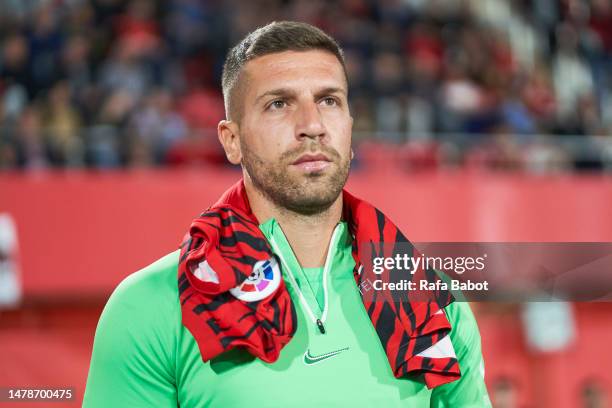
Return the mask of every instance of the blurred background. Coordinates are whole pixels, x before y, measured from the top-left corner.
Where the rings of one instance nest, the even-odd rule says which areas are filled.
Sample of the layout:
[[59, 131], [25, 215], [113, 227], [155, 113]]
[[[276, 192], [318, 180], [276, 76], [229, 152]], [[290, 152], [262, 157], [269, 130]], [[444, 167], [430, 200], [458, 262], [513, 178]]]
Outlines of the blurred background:
[[[226, 51], [250, 31], [273, 20], [299, 20], [315, 24], [336, 38], [346, 53], [356, 157], [348, 187], [387, 212], [413, 241], [612, 242], [612, 0], [392, 0], [276, 1], [166, 0], [0, 0], [0, 305], [0, 386], [67, 386], [76, 388], [75, 407], [82, 398], [95, 326], [104, 303], [118, 281], [177, 247], [192, 218], [216, 199], [241, 173], [227, 164], [216, 138], [216, 125], [224, 114], [219, 78]], [[488, 385], [495, 408], [580, 407], [599, 408], [612, 406], [612, 303], [522, 305], [509, 303], [473, 304], [481, 330]]]

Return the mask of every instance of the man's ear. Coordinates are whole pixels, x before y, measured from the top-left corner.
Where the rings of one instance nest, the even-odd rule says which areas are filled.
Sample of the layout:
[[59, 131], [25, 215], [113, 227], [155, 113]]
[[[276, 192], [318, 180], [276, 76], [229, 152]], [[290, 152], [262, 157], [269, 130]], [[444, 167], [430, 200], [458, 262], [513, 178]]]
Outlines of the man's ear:
[[239, 127], [237, 123], [229, 120], [221, 120], [218, 125], [218, 138], [223, 147], [227, 158], [230, 163], [236, 165], [241, 164], [242, 156], [239, 135]]
[[[354, 120], [352, 116], [350, 116], [351, 128], [351, 139], [352, 139], [352, 130], [354, 122]], [[350, 156], [350, 160], [353, 160], [354, 156], [354, 151], [351, 145]], [[352, 140], [351, 140], [351, 144], [352, 144]]]

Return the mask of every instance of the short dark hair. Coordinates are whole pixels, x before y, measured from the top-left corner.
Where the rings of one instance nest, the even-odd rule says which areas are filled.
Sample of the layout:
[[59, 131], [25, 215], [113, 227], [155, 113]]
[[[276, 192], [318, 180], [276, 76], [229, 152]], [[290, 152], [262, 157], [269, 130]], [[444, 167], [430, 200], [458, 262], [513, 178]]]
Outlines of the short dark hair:
[[335, 40], [319, 28], [303, 22], [282, 21], [280, 22], [273, 22], [257, 29], [250, 33], [229, 51], [224, 63], [222, 77], [222, 88], [226, 113], [229, 120], [235, 112], [235, 104], [232, 100], [235, 88], [239, 81], [240, 74], [243, 67], [248, 61], [265, 55], [287, 51], [298, 51], [321, 50], [328, 51], [335, 55], [341, 64], [347, 78], [344, 56], [343, 52]]

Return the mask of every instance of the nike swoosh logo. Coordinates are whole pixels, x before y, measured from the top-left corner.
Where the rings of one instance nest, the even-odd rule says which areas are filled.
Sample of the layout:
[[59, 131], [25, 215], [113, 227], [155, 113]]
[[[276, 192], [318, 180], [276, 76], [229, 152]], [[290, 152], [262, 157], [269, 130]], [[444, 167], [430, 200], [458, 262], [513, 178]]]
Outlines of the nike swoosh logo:
[[304, 363], [307, 365], [312, 365], [320, 362], [324, 360], [335, 356], [339, 354], [344, 351], [348, 350], [350, 348], [346, 347], [341, 349], [340, 349], [320, 355], [316, 356], [314, 356], [310, 354], [310, 350], [307, 350], [304, 354]]

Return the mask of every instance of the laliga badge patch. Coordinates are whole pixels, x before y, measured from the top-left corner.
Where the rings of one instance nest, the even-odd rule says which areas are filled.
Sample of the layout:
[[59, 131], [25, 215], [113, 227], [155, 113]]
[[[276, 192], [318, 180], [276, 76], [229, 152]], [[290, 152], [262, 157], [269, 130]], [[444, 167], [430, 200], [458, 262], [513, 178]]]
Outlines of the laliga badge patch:
[[269, 259], [264, 261], [258, 261], [254, 266], [251, 275], [238, 286], [229, 290], [232, 295], [240, 300], [248, 302], [259, 301], [269, 296], [279, 287], [281, 278], [281, 273], [279, 265], [275, 257]]

